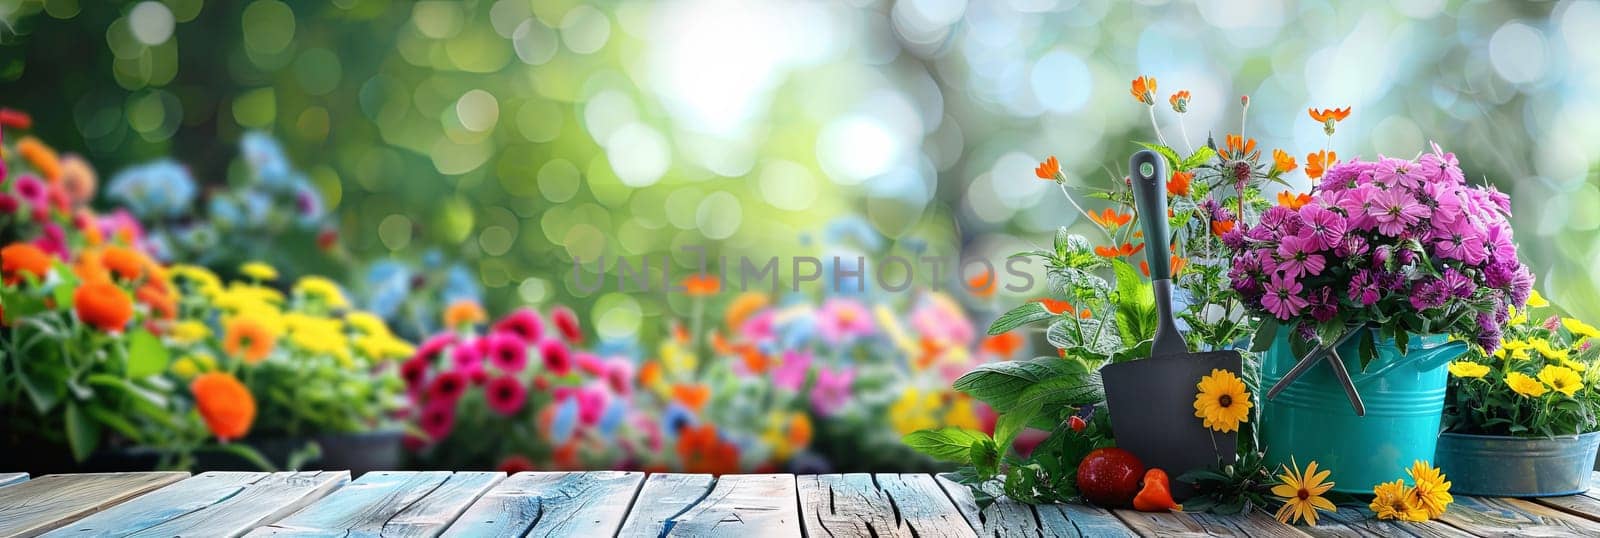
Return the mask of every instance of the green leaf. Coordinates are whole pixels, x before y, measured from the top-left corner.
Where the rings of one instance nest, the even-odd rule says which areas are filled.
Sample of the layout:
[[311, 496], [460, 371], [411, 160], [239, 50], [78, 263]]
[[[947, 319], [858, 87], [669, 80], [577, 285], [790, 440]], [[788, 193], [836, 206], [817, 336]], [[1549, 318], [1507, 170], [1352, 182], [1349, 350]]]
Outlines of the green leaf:
[[994, 321], [988, 329], [988, 335], [997, 335], [1007, 332], [1020, 326], [1055, 317], [1057, 315], [1050, 312], [1039, 302], [1030, 301], [1003, 314]]
[[75, 462], [82, 462], [88, 458], [98, 446], [100, 435], [100, 430], [80, 412], [76, 403], [70, 401], [66, 407], [65, 415], [66, 431], [70, 450]]
[[127, 368], [129, 377], [140, 378], [158, 374], [166, 370], [170, 357], [170, 353], [157, 337], [143, 329], [137, 329], [128, 334], [129, 347]]
[[1157, 312], [1153, 289], [1131, 265], [1118, 258], [1112, 264], [1116, 279], [1116, 314], [1115, 318], [1121, 342], [1138, 342], [1153, 338], [1156, 328]]
[[920, 430], [906, 435], [902, 438], [902, 442], [917, 451], [936, 459], [969, 465], [974, 444], [990, 440], [989, 436], [979, 431], [956, 427], [946, 427], [933, 430]]
[[1263, 352], [1268, 350], [1273, 344], [1281, 327], [1279, 322], [1275, 317], [1268, 316], [1263, 319], [1260, 326], [1252, 339], [1252, 344], [1249, 350], [1253, 352]]
[[1003, 413], [1010, 411], [1013, 403], [1026, 388], [1046, 379], [1064, 376], [1084, 376], [1089, 374], [1088, 368], [1078, 361], [1052, 357], [1038, 357], [1030, 360], [1000, 362], [981, 365], [956, 380], [953, 385], [955, 389], [988, 403], [998, 412]]
[[1088, 353], [1102, 358], [1109, 357], [1123, 349], [1124, 345], [1117, 328], [1102, 328], [1106, 321], [1092, 319], [1064, 319], [1053, 324], [1046, 332], [1046, 339], [1055, 347], [1068, 350], [1069, 353], [1077, 352]]
[[1042, 400], [1035, 399], [1014, 407], [1008, 412], [1001, 414], [997, 420], [994, 432], [997, 446], [999, 450], [1004, 451], [1008, 450], [1015, 438], [1042, 410]]
[[96, 406], [89, 406], [83, 411], [96, 421], [109, 427], [136, 443], [143, 443], [143, 436], [133, 424], [123, 417], [112, 411]]
[[1202, 146], [1196, 150], [1178, 165], [1178, 170], [1185, 171], [1202, 165], [1211, 160], [1216, 154], [1215, 150], [1207, 146]]
[[998, 448], [993, 440], [985, 438], [973, 442], [967, 450], [970, 461], [980, 475], [991, 476], [998, 472], [999, 454]]
[[[1174, 150], [1166, 146], [1143, 142], [1138, 142], [1138, 144], [1163, 156], [1168, 161], [1168, 170], [1178, 169], [1182, 160]], [[1162, 182], [1166, 181], [1163, 177]]]
[[52, 297], [57, 305], [72, 305], [74, 293], [77, 287], [68, 282], [63, 282], [56, 285], [51, 291]]

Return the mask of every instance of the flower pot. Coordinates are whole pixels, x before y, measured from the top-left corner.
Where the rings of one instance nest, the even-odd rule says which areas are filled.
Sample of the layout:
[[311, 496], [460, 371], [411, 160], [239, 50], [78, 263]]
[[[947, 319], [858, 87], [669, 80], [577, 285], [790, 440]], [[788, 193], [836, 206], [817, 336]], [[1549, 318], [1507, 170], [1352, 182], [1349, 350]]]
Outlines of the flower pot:
[[[1411, 336], [1407, 353], [1401, 354], [1391, 338], [1375, 342], [1376, 355], [1362, 371], [1359, 338], [1353, 338], [1337, 349], [1366, 406], [1366, 416], [1357, 416], [1329, 365], [1317, 364], [1272, 399], [1262, 399], [1261, 440], [1271, 466], [1294, 463], [1303, 466], [1312, 461], [1329, 470], [1337, 492], [1369, 493], [1375, 484], [1403, 477], [1414, 460], [1434, 461], [1448, 376], [1444, 365], [1467, 350], [1464, 342], [1447, 342], [1444, 335]], [[1291, 350], [1286, 329], [1282, 330], [1262, 358], [1262, 388], [1274, 385], [1300, 360]]]
[[[1241, 370], [1241, 355], [1235, 351], [1215, 351], [1190, 354], [1177, 358], [1142, 359], [1108, 365], [1101, 369], [1112, 426], [1118, 447], [1132, 452], [1148, 468], [1161, 468], [1174, 478], [1192, 470], [1232, 463], [1236, 457], [1238, 431], [1216, 432], [1204, 426], [1202, 419], [1195, 416], [1194, 402], [1199, 381], [1215, 369], [1227, 370], [1239, 376]], [[1170, 484], [1175, 499], [1185, 499], [1193, 493], [1190, 484], [1175, 480]]]
[[1578, 494], [1588, 490], [1597, 451], [1600, 446], [1600, 431], [1585, 434], [1550, 438], [1528, 438], [1450, 433], [1440, 434], [1437, 450], [1437, 464], [1453, 483], [1451, 490], [1454, 494], [1503, 497], [1540, 497]]

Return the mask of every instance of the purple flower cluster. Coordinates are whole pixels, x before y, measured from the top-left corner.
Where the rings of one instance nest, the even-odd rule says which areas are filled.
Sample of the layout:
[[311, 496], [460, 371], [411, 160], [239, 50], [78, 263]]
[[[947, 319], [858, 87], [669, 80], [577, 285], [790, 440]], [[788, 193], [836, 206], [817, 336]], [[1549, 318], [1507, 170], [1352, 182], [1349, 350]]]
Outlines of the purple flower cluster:
[[1333, 165], [1312, 192], [1312, 201], [1297, 210], [1279, 206], [1268, 209], [1254, 226], [1240, 226], [1224, 234], [1223, 240], [1236, 254], [1229, 274], [1233, 287], [1250, 306], [1303, 328], [1337, 319], [1349, 323], [1390, 318], [1426, 326], [1406, 326], [1409, 331], [1449, 332], [1474, 339], [1487, 350], [1497, 349], [1507, 306], [1523, 306], [1534, 282], [1531, 272], [1517, 258], [1512, 236], [1509, 197], [1492, 187], [1468, 186], [1454, 154], [1444, 152], [1435, 144], [1432, 152], [1411, 160], [1382, 157], [1376, 162], [1354, 161]]

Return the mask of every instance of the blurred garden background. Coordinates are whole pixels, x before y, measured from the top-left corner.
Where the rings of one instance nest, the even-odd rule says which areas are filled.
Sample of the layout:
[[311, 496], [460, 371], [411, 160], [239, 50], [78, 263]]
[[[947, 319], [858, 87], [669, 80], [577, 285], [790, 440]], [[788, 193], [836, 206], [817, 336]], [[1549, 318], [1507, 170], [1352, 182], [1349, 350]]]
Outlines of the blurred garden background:
[[[209, 268], [223, 279], [249, 279], [244, 262], [267, 261], [282, 292], [308, 274], [330, 278], [355, 311], [375, 313], [408, 343], [427, 345], [464, 298], [481, 303], [484, 313], [456, 312], [469, 325], [536, 308], [548, 333], [557, 308], [569, 309], [594, 383], [619, 378], [603, 395], [635, 405], [631, 387], [663, 383], [654, 411], [616, 410], [582, 379], [531, 420], [547, 439], [564, 418], [593, 426], [656, 422], [672, 437], [693, 421], [747, 424], [746, 437], [771, 439], [759, 460], [789, 462], [796, 443], [825, 456], [861, 446], [862, 431], [880, 429], [891, 446], [901, 433], [939, 423], [990, 420], [948, 389], [951, 374], [979, 362], [1029, 355], [1028, 343], [983, 339], [981, 328], [1007, 306], [1044, 292], [968, 292], [956, 273], [919, 281], [912, 293], [824, 294], [821, 284], [773, 297], [583, 289], [574, 280], [573, 258], [672, 259], [674, 274], [688, 275], [700, 260], [683, 246], [705, 246], [708, 256], [942, 255], [998, 259], [1048, 243], [1059, 226], [1093, 229], [1033, 168], [1049, 155], [1058, 156], [1071, 188], [1112, 188], [1136, 140], [1151, 140], [1145, 108], [1128, 97], [1128, 80], [1143, 74], [1159, 79], [1158, 100], [1179, 89], [1192, 92], [1185, 128], [1193, 141], [1238, 131], [1240, 95], [1250, 95], [1247, 134], [1297, 156], [1322, 147], [1323, 127], [1305, 116], [1308, 107], [1353, 107], [1333, 148], [1341, 157], [1414, 156], [1436, 142], [1458, 155], [1470, 178], [1512, 194], [1520, 250], [1546, 292], [1583, 318], [1600, 317], [1600, 61], [1600, 3], [1427, 0], [1391, 2], [1012, 0], [586, 2], [574, 0], [422, 1], [0, 0], [0, 105], [32, 114], [30, 134], [91, 164], [101, 179], [88, 206], [127, 209], [141, 225], [152, 260]], [[880, 339], [841, 346], [827, 328], [785, 326], [816, 311], [848, 334], [858, 306]], [[811, 423], [853, 394], [866, 417], [847, 427]], [[760, 416], [711, 416], [718, 402], [761, 401]], [[820, 365], [779, 375], [786, 354], [811, 353], [812, 339]], [[545, 442], [529, 461], [543, 467], [569, 445]], [[696, 454], [717, 454], [724, 437], [692, 437]], [[425, 397], [400, 406], [428, 430]], [[716, 356], [742, 358], [724, 376], [705, 364]], [[775, 311], [777, 336], [745, 323]], [[506, 453], [455, 458], [479, 465], [503, 461]], [[1177, 133], [1176, 117], [1164, 114], [1163, 131]], [[640, 445], [661, 433], [641, 426]], [[897, 465], [892, 455], [863, 465]]]

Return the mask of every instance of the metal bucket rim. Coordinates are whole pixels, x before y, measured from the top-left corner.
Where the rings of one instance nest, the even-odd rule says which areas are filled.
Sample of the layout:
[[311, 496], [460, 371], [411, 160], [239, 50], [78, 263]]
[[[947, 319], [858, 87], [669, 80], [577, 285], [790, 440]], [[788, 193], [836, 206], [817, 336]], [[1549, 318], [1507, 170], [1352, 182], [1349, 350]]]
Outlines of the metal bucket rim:
[[1550, 441], [1561, 440], [1580, 440], [1596, 436], [1600, 436], [1600, 431], [1594, 431], [1571, 435], [1560, 435], [1552, 437], [1527, 437], [1499, 435], [1476, 434], [1452, 432], [1442, 432], [1441, 437], [1448, 436], [1471, 439], [1494, 440]]

